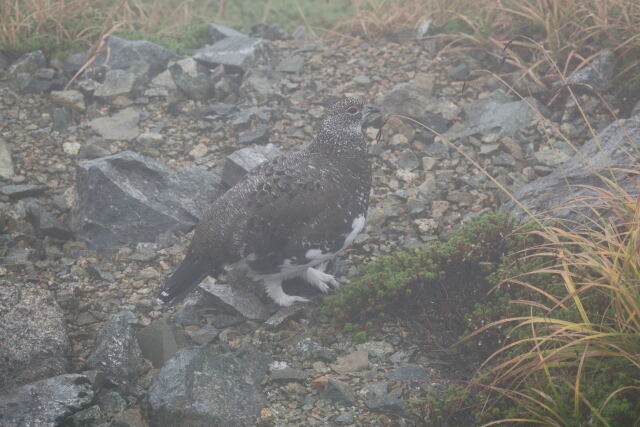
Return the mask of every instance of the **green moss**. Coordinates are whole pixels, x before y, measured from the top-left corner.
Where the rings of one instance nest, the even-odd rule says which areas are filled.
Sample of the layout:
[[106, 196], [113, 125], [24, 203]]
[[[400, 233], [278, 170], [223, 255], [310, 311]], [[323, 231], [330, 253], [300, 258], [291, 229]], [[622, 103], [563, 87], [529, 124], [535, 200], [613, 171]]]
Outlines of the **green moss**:
[[[448, 293], [464, 294], [469, 304], [480, 290], [473, 287], [488, 273], [493, 270], [511, 243], [509, 236], [514, 228], [506, 217], [493, 214], [485, 214], [466, 224], [446, 242], [436, 242], [429, 247], [417, 248], [397, 252], [360, 267], [354, 278], [335, 295], [326, 299], [324, 310], [340, 328], [351, 321], [361, 325], [369, 321], [379, 321], [402, 312], [409, 312], [413, 309], [419, 310], [435, 296]], [[460, 301], [454, 303], [459, 305]]]

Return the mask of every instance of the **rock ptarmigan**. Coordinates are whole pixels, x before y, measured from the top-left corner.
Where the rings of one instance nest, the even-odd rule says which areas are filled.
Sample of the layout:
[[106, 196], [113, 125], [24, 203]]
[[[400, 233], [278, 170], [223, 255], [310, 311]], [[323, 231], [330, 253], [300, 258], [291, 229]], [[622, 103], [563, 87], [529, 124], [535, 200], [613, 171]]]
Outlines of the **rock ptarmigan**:
[[364, 227], [371, 184], [371, 170], [362, 129], [364, 122], [380, 111], [377, 107], [363, 104], [361, 100], [346, 97], [329, 108], [317, 127], [315, 139], [306, 149], [283, 155], [263, 163], [249, 172], [244, 178], [216, 200], [196, 227], [193, 238], [183, 261], [166, 283], [157, 300], [162, 303], [181, 299], [208, 275], [217, 275], [227, 269], [242, 265], [247, 268], [249, 277], [263, 282], [267, 294], [279, 305], [287, 306], [307, 298], [285, 294], [281, 281], [298, 276], [324, 292], [339, 284], [333, 276], [322, 271], [328, 260], [351, 244]]

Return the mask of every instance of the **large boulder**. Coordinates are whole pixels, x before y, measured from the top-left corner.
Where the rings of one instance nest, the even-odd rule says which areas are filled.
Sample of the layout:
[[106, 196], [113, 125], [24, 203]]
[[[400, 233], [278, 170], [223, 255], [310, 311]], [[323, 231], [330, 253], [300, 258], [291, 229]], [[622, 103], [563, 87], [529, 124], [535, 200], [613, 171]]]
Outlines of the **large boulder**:
[[69, 356], [71, 349], [62, 313], [51, 293], [37, 284], [28, 282], [20, 283], [5, 281], [0, 281], [0, 389], [20, 385], [48, 377], [62, 374], [69, 371]]
[[168, 231], [188, 231], [196, 224], [206, 208], [224, 191], [218, 175], [200, 168], [192, 168], [173, 171], [159, 162], [130, 151], [126, 151], [118, 154], [79, 163], [76, 177], [77, 195], [72, 217], [72, 227], [78, 237], [88, 242], [92, 248], [100, 249], [138, 242], [153, 242], [159, 234]]
[[0, 426], [23, 426], [52, 427], [60, 425], [64, 418], [88, 406], [93, 399], [94, 395], [89, 377], [79, 374], [64, 374], [0, 392]]
[[[600, 134], [583, 145], [578, 154], [572, 157], [550, 174], [524, 185], [514, 193], [514, 197], [535, 214], [545, 213], [552, 209], [551, 216], [558, 218], [566, 218], [581, 222], [584, 218], [584, 212], [580, 213], [570, 209], [556, 209], [576, 198], [595, 196], [594, 191], [582, 186], [606, 188], [605, 183], [596, 175], [599, 174], [610, 179], [614, 177], [616, 183], [631, 194], [638, 194], [640, 178], [637, 174], [623, 172], [614, 168], [627, 168], [632, 171], [637, 162], [637, 152], [640, 146], [640, 116], [635, 116], [628, 119], [617, 120], [604, 129]], [[521, 220], [528, 216], [514, 201], [508, 201], [501, 206], [501, 211], [506, 212]]]
[[[139, 61], [146, 62], [149, 66], [149, 73], [148, 77], [151, 78], [163, 71], [166, 67], [169, 61], [176, 58], [176, 54], [161, 46], [151, 42], [143, 40], [127, 40], [114, 36], [110, 36], [102, 52], [92, 63], [88, 70], [90, 70], [105, 66], [110, 69], [129, 69], [132, 63]], [[74, 74], [87, 61], [88, 57], [87, 52], [72, 55], [65, 60], [64, 64], [67, 74]]]
[[208, 45], [196, 51], [193, 57], [196, 60], [210, 66], [222, 65], [234, 71], [238, 71], [245, 72], [249, 69], [257, 65], [269, 65], [272, 60], [272, 49], [267, 41], [259, 39], [241, 36], [233, 36], [222, 39], [212, 45]]
[[130, 391], [136, 384], [143, 365], [142, 353], [139, 345], [134, 327], [137, 317], [131, 312], [125, 311], [112, 316], [105, 326], [101, 329], [96, 340], [96, 348], [87, 360], [87, 365], [92, 369], [102, 372], [107, 380], [124, 391]]
[[152, 426], [176, 425], [211, 426], [217, 425], [234, 426], [253, 426], [266, 402], [261, 383], [267, 373], [271, 358], [253, 348], [244, 348], [234, 352], [226, 352], [217, 346], [206, 346], [179, 350], [175, 357], [163, 367], [149, 390], [148, 397]]

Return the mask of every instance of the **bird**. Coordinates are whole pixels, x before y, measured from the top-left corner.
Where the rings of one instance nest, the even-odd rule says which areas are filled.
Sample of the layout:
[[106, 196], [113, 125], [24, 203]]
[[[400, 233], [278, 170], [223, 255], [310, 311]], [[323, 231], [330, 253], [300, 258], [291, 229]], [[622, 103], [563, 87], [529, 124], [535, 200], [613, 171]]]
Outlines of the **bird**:
[[213, 202], [197, 225], [183, 261], [167, 280], [157, 299], [160, 304], [180, 301], [207, 276], [215, 276], [236, 268], [245, 268], [250, 279], [262, 282], [268, 296], [278, 305], [285, 306], [308, 301], [305, 297], [286, 294], [282, 288], [282, 281], [299, 276], [324, 293], [340, 285], [334, 276], [324, 271], [329, 260], [351, 245], [365, 226], [372, 176], [363, 126], [381, 115], [380, 109], [357, 98], [344, 98], [327, 108], [316, 127], [314, 138], [306, 148], [284, 154], [262, 163], [250, 171], [238, 182]]

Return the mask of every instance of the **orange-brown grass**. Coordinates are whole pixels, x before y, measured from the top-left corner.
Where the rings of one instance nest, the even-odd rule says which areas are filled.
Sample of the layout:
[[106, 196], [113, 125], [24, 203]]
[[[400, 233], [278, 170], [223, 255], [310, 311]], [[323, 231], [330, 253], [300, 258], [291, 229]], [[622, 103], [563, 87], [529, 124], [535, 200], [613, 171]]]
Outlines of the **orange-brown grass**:
[[[535, 422], [550, 425], [566, 425], [583, 417], [598, 420], [599, 425], [611, 425], [602, 414], [616, 395], [634, 390], [636, 397], [640, 395], [640, 270], [640, 196], [629, 193], [610, 180], [608, 189], [590, 187], [595, 196], [573, 202], [590, 214], [581, 227], [557, 219], [555, 225], [533, 233], [544, 241], [532, 256], [554, 261], [524, 276], [508, 278], [501, 285], [526, 287], [538, 297], [512, 302], [528, 307], [529, 315], [499, 320], [477, 331], [473, 335], [490, 328], [512, 324], [513, 328], [508, 335], [519, 337], [496, 351], [483, 365], [479, 379], [488, 387], [514, 400], [526, 417], [507, 421]], [[589, 363], [596, 360], [609, 364], [615, 363], [637, 379], [612, 391], [600, 401], [589, 401], [583, 391], [590, 381]], [[563, 285], [562, 291], [554, 294], [541, 287], [529, 284], [528, 275], [543, 275]], [[561, 384], [573, 391], [571, 414], [567, 414], [566, 399], [556, 394]], [[628, 174], [640, 175], [640, 165], [633, 170], [622, 171]], [[545, 386], [532, 387], [532, 378]]]
[[[442, 37], [455, 45], [450, 51], [473, 48], [479, 48], [501, 60], [506, 56], [506, 62], [523, 70], [538, 84], [547, 89], [562, 76], [567, 77], [582, 67], [606, 48], [614, 49], [621, 60], [616, 75], [619, 80], [632, 75], [640, 86], [640, 20], [640, 2], [633, 0], [490, 0], [471, 1], [450, 0], [358, 0], [354, 2], [356, 14], [332, 28], [331, 34], [341, 33], [361, 34], [369, 37], [396, 32], [401, 28], [409, 26], [415, 27], [421, 19], [432, 19], [435, 24], [446, 32]], [[549, 67], [548, 57], [552, 58], [558, 67]]]

